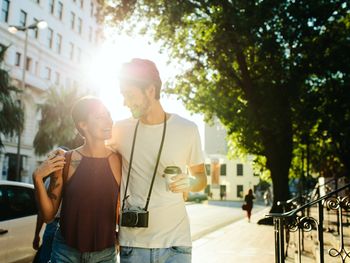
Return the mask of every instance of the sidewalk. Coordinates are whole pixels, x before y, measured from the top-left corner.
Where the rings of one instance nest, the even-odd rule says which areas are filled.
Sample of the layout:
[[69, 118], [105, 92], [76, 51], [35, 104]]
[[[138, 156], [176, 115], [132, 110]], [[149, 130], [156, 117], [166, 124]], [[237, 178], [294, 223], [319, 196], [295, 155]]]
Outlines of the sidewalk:
[[[210, 203], [200, 204], [191, 204], [186, 206], [190, 221], [192, 241], [195, 241], [208, 234], [231, 224], [234, 222], [238, 221], [245, 217], [245, 212], [241, 208], [242, 202], [220, 202], [214, 203]], [[259, 211], [267, 207], [256, 204], [253, 211]]]
[[247, 223], [247, 219], [242, 219], [231, 224], [216, 231], [212, 232], [193, 242], [193, 250], [192, 263], [234, 263], [238, 262], [251, 263], [271, 263], [275, 261], [274, 256], [274, 230], [273, 226], [257, 225], [257, 221], [268, 214], [270, 208], [266, 208], [252, 215], [251, 223]]

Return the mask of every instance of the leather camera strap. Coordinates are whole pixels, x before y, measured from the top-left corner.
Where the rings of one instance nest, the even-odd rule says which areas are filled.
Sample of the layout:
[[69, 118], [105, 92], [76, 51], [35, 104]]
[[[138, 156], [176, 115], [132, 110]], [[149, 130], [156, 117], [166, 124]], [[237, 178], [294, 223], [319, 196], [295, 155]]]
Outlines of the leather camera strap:
[[[166, 117], [166, 113], [164, 112], [163, 132], [160, 147], [158, 153], [157, 159], [152, 179], [147, 198], [146, 204], [144, 208], [145, 211], [147, 211], [152, 191], [154, 182], [158, 167], [162, 150], [164, 142], [166, 131], [167, 122]], [[134, 150], [135, 148], [136, 137], [139, 124], [139, 119], [136, 125], [134, 133], [132, 146], [129, 164], [126, 186], [124, 194], [122, 206], [122, 210], [124, 210], [125, 206], [126, 199], [130, 196], [128, 194], [127, 196], [127, 191], [129, 183], [130, 175], [132, 166]]]

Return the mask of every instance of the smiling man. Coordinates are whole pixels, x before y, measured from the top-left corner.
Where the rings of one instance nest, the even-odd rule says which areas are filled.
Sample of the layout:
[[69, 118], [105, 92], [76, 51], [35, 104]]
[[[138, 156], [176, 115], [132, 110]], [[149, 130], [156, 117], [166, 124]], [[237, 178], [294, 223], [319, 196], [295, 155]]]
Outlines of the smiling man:
[[[108, 144], [122, 155], [123, 171], [121, 189], [121, 226], [119, 232], [119, 240], [121, 247], [120, 255], [121, 263], [136, 262], [184, 263], [191, 262], [191, 238], [189, 222], [183, 197], [190, 191], [195, 192], [200, 191], [206, 187], [206, 178], [203, 157], [198, 129], [194, 123], [181, 117], [177, 114], [165, 112], [160, 102], [160, 92], [162, 83], [156, 66], [152, 61], [138, 58], [122, 65], [120, 88], [124, 99], [124, 103], [131, 111], [133, 118], [117, 122], [113, 127], [112, 139]], [[163, 175], [165, 168], [176, 166], [178, 171], [176, 175], [172, 177], [170, 185], [166, 188], [166, 180]]]

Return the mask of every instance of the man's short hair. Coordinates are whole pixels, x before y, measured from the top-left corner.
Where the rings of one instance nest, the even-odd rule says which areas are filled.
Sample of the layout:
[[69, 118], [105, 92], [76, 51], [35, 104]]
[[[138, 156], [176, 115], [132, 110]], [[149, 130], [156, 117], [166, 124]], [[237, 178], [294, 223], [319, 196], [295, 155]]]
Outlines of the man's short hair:
[[154, 84], [156, 91], [155, 97], [158, 101], [160, 97], [160, 91], [162, 84], [160, 77], [159, 72], [154, 62], [146, 59], [135, 58], [128, 62], [123, 64], [121, 70], [120, 76], [121, 84], [123, 85], [131, 83], [136, 85], [140, 87], [144, 87], [149, 85]]

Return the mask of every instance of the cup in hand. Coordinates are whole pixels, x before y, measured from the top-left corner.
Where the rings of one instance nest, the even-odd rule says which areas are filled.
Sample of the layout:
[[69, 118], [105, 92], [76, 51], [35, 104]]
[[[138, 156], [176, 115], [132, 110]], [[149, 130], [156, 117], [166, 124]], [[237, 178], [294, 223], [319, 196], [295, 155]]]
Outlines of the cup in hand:
[[166, 187], [166, 191], [170, 191], [169, 186], [173, 181], [172, 178], [177, 175], [182, 173], [181, 168], [176, 166], [169, 166], [165, 168], [164, 173]]

